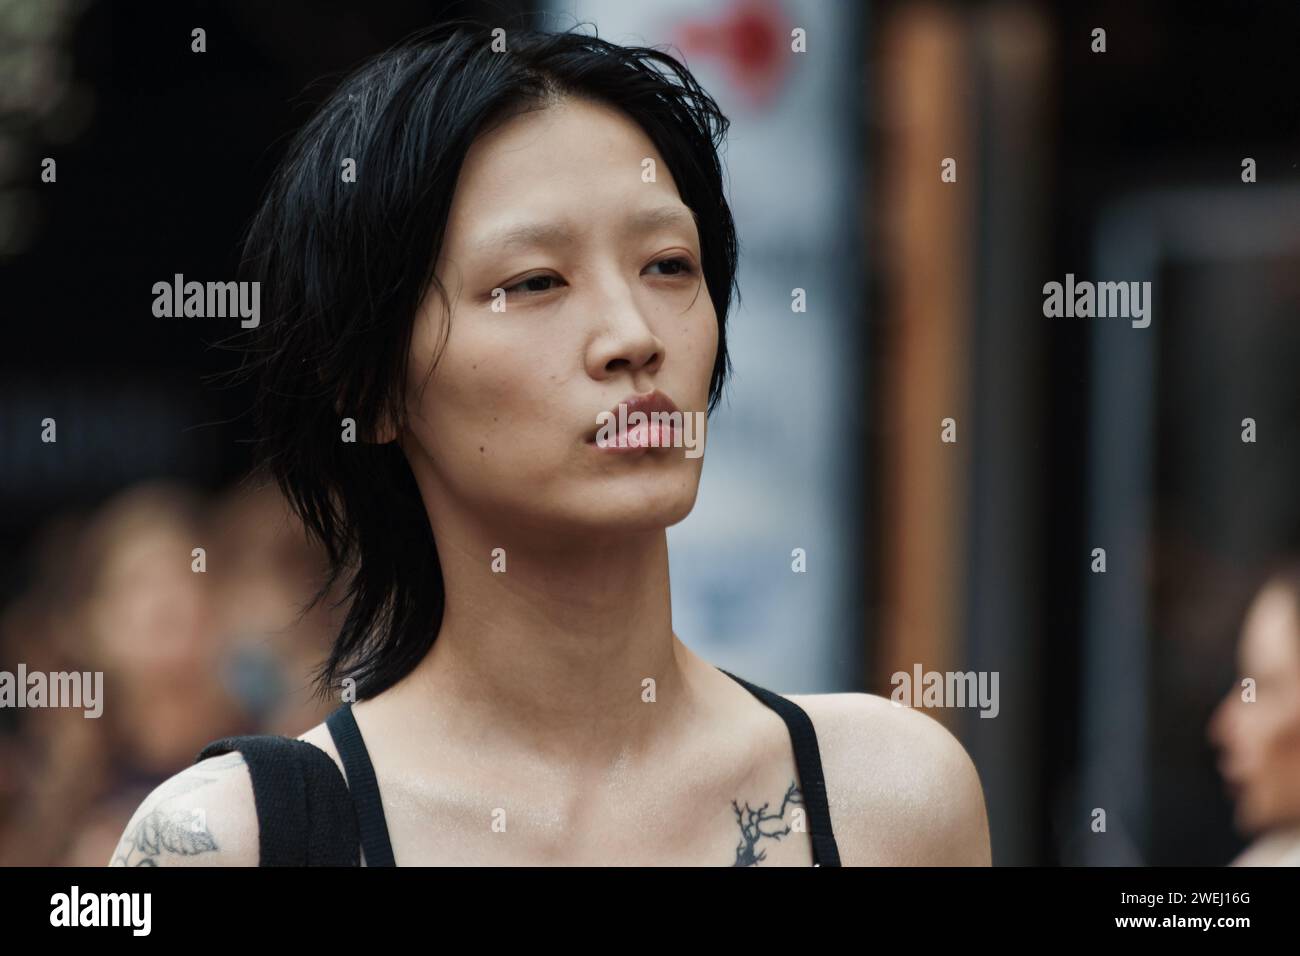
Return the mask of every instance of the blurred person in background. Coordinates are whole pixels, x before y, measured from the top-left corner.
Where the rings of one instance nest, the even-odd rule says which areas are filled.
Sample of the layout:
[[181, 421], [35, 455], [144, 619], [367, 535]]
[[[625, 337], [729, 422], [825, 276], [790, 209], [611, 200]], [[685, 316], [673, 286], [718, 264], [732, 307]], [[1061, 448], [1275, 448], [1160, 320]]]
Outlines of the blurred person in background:
[[[178, 487], [150, 484], [127, 493], [107, 507], [82, 549], [89, 589], [79, 622], [110, 687], [115, 749], [114, 766], [123, 774], [110, 781], [102, 800], [86, 812], [85, 823], [65, 862], [76, 865], [102, 865], [139, 800], [168, 776], [191, 762], [203, 743], [217, 733], [274, 732], [323, 718], [322, 704], [305, 693], [331, 617], [325, 601], [304, 616], [300, 611], [315, 593], [321, 570], [320, 554], [309, 545], [300, 524], [290, 519], [284, 499], [275, 490], [235, 488], [210, 505]], [[203, 548], [201, 572], [196, 571], [194, 548]]]
[[[82, 711], [73, 709], [8, 707], [0, 711], [3, 723], [0, 733], [0, 865], [47, 865], [59, 860], [85, 818], [86, 811], [102, 791], [109, 773], [107, 724], [104, 719], [86, 719]], [[69, 572], [83, 529], [78, 519], [66, 517], [47, 525], [32, 548], [33, 579], [23, 594], [0, 611], [0, 669], [13, 673], [21, 663], [30, 672], [46, 673], [88, 670], [84, 653], [68, 626], [68, 610], [75, 602], [74, 575]]]
[[222, 683], [210, 677], [219, 670], [220, 654], [212, 589], [207, 575], [195, 562], [194, 549], [206, 546], [209, 536], [202, 497], [168, 481], [135, 485], [108, 502], [92, 519], [78, 547], [71, 571], [81, 590], [63, 626], [90, 670], [104, 673], [103, 744], [96, 759], [107, 756], [112, 772], [102, 782], [96, 803], [79, 818], [80, 827], [62, 862], [74, 865], [99, 864], [114, 844], [115, 832], [141, 796], [187, 762], [214, 728], [254, 726]]
[[1295, 562], [1272, 575], [1257, 593], [1245, 618], [1238, 647], [1238, 665], [1241, 679], [1254, 681], [1252, 694], [1239, 682], [1230, 690], [1215, 710], [1209, 725], [1209, 739], [1221, 752], [1219, 768], [1234, 798], [1236, 829], [1255, 840], [1231, 865], [1240, 866], [1300, 865], [1300, 562]]
[[[169, 775], [188, 765], [213, 734], [262, 731], [276, 734], [324, 719], [324, 703], [309, 696], [312, 669], [328, 646], [334, 605], [324, 600], [302, 614], [324, 574], [322, 560], [276, 490], [237, 487], [212, 503], [180, 485], [158, 482], [133, 486], [86, 518], [64, 516], [47, 527], [33, 551], [34, 578], [25, 592], [0, 612], [0, 667], [13, 672], [20, 662], [31, 672], [104, 672], [103, 714], [91, 720], [75, 708], [6, 709], [0, 732], [0, 865], [101, 865], [139, 801]], [[196, 565], [195, 548], [203, 548], [203, 565]]]
[[262, 732], [292, 735], [324, 719], [333, 702], [312, 692], [312, 672], [326, 654], [339, 624], [332, 599], [311, 603], [328, 571], [322, 551], [309, 540], [300, 521], [292, 514], [284, 497], [273, 486], [247, 487], [240, 484], [217, 502], [212, 519], [213, 539], [209, 570], [215, 596], [216, 627], [222, 647], [222, 677]]

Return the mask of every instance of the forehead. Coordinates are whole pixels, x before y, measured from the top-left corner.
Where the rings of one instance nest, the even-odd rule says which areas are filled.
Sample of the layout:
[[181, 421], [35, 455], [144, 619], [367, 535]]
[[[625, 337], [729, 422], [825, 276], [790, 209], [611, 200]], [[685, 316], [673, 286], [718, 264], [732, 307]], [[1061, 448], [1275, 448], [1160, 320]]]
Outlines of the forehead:
[[[676, 185], [653, 142], [633, 119], [613, 106], [571, 96], [546, 107], [518, 114], [480, 136], [469, 150], [458, 180], [448, 225], [461, 236], [480, 231], [501, 215], [572, 216], [585, 210], [603, 213], [615, 205], [680, 204]], [[654, 181], [646, 183], [643, 172], [645, 160], [654, 161]]]
[[1284, 670], [1300, 669], [1300, 619], [1294, 599], [1283, 589], [1275, 586], [1269, 588], [1260, 594], [1249, 612], [1243, 638], [1242, 655], [1256, 667]]

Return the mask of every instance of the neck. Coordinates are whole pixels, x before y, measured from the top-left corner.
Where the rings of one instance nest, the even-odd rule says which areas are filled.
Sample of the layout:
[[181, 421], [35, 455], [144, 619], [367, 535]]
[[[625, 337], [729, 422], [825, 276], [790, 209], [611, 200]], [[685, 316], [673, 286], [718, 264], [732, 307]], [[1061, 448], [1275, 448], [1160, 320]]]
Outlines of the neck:
[[[695, 700], [687, 685], [687, 672], [703, 665], [672, 632], [666, 532], [661, 530], [562, 542], [462, 520], [452, 527], [444, 519], [436, 531], [447, 599], [442, 624], [434, 646], [412, 675], [411, 690], [456, 724], [474, 728], [474, 733], [574, 765], [601, 765], [647, 752], [655, 742], [668, 739]], [[653, 680], [653, 703], [648, 701], [647, 679]]]

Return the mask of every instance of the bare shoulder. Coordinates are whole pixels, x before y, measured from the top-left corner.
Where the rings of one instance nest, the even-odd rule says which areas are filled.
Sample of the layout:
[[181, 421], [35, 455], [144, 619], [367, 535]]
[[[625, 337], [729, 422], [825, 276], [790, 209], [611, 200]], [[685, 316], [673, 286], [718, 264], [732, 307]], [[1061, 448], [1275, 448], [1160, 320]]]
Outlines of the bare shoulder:
[[334, 762], [346, 779], [346, 775], [341, 758], [333, 741], [333, 737], [325, 723], [321, 722], [298, 736], [297, 739], [307, 742], [324, 751]]
[[258, 824], [251, 777], [243, 757], [237, 751], [205, 759], [180, 771], [155, 788], [141, 803], [126, 826], [108, 866], [256, 866], [259, 861]]
[[983, 866], [991, 863], [987, 815], [979, 774], [965, 748], [942, 724], [920, 710], [899, 706], [882, 696], [860, 693], [789, 696], [810, 716], [817, 734], [833, 827], [843, 865]]

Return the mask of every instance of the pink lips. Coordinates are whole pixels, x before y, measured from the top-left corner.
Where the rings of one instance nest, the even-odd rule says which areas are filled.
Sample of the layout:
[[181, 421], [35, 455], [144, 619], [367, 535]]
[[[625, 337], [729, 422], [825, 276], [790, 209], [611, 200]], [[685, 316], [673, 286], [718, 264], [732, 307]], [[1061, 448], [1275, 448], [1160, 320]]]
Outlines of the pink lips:
[[[614, 454], [640, 454], [652, 449], [671, 447], [673, 443], [673, 428], [672, 423], [650, 421], [628, 426], [626, 432], [620, 432], [612, 444], [602, 446], [596, 442], [602, 427], [598, 425], [586, 441], [599, 451]], [[626, 405], [625, 418], [630, 418], [634, 412], [641, 412], [650, 420], [654, 413], [673, 413], [679, 411], [674, 402], [664, 393], [656, 389], [648, 393], [628, 395], [619, 404]], [[620, 421], [620, 410], [618, 404], [609, 411], [617, 428]]]

